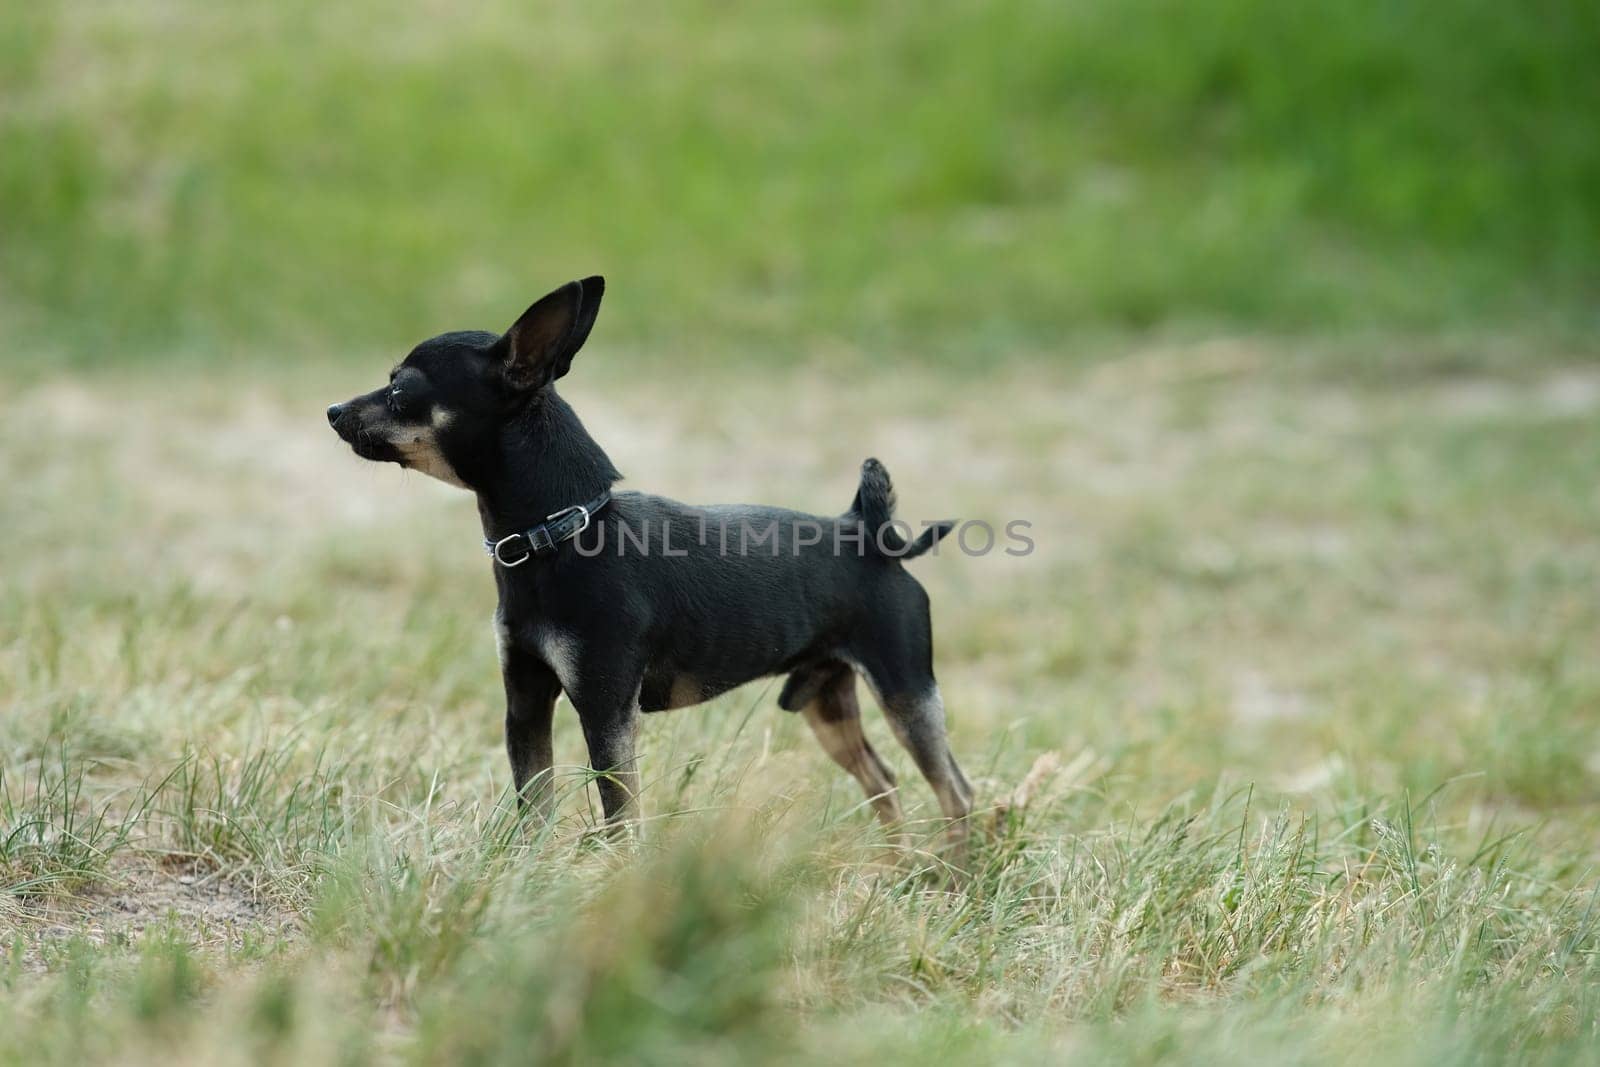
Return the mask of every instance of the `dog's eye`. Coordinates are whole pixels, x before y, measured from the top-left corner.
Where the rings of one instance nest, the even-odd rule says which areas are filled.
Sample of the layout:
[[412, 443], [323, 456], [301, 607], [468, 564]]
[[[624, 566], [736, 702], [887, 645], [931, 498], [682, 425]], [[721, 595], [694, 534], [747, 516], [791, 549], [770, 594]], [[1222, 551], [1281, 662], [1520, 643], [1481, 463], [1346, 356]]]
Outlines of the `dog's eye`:
[[399, 413], [401, 407], [402, 397], [400, 389], [396, 387], [389, 390], [387, 394], [387, 405], [392, 412]]

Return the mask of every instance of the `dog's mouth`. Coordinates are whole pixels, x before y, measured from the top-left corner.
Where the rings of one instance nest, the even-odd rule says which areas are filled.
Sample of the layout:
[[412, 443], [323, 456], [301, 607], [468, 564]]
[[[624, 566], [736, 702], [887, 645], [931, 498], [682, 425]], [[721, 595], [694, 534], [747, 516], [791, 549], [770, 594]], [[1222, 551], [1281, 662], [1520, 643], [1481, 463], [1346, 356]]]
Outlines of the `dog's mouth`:
[[339, 437], [349, 445], [357, 456], [367, 460], [401, 462], [402, 455], [387, 438], [374, 431], [357, 418], [346, 416], [334, 424], [333, 428]]
[[382, 417], [374, 418], [363, 409], [348, 410], [344, 405], [334, 405], [327, 411], [330, 424], [338, 436], [347, 443], [358, 457], [371, 461], [393, 463], [407, 469], [415, 470], [454, 486], [468, 488], [467, 484], [441, 452], [437, 438], [437, 428], [449, 420], [435, 417], [432, 425], [399, 426]]
[[403, 463], [403, 457], [397, 448], [385, 438], [380, 436], [365, 428], [356, 428], [346, 439], [357, 456], [371, 461]]

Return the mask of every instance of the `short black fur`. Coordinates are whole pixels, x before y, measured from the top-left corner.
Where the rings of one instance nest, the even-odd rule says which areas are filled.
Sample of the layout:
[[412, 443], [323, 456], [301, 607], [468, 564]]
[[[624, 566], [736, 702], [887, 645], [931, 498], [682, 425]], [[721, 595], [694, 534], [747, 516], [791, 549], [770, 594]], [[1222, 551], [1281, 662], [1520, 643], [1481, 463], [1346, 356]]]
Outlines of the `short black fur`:
[[[550, 805], [551, 717], [556, 696], [564, 690], [579, 714], [608, 819], [626, 818], [638, 793], [633, 743], [636, 714], [698, 703], [756, 678], [787, 673], [779, 705], [802, 713], [832, 757], [858, 778], [887, 822], [899, 817], [892, 776], [861, 733], [854, 695], [855, 672], [868, 679], [899, 738], [933, 786], [957, 840], [964, 839], [972, 792], [946, 744], [942, 704], [933, 673], [928, 597], [901, 562], [930, 550], [951, 526], [934, 523], [909, 543], [893, 526], [893, 489], [885, 467], [869, 458], [849, 510], [826, 517], [755, 505], [691, 506], [650, 494], [618, 491], [583, 533], [552, 555], [515, 567], [493, 565], [500, 600], [496, 615], [507, 701], [506, 740], [518, 796]], [[380, 389], [328, 409], [332, 427], [363, 458], [400, 463], [476, 492], [485, 538], [497, 541], [610, 489], [622, 476], [554, 387], [594, 325], [605, 283], [596, 276], [570, 283], [538, 301], [504, 334], [451, 332], [417, 345]]]

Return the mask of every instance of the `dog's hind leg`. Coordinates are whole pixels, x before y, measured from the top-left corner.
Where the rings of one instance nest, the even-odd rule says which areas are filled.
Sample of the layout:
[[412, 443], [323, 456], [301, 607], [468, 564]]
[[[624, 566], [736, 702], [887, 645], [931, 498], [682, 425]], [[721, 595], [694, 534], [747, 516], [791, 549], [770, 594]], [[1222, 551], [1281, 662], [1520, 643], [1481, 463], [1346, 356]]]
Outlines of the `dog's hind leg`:
[[883, 696], [884, 711], [897, 738], [908, 751], [921, 772], [932, 788], [943, 814], [949, 822], [948, 836], [952, 849], [952, 858], [959, 864], [963, 861], [970, 828], [973, 790], [948, 745], [943, 702], [937, 684], [930, 682], [922, 692], [905, 692]]
[[858, 781], [881, 821], [892, 831], [897, 831], [902, 818], [894, 775], [865, 737], [861, 724], [854, 671], [847, 665], [836, 661], [803, 669], [792, 675], [780, 698], [780, 705], [789, 710], [799, 710], [826, 753]]
[[873, 618], [848, 651], [872, 687], [897, 739], [908, 750], [921, 773], [928, 781], [947, 820], [952, 863], [963, 864], [973, 800], [973, 790], [951, 752], [947, 737], [944, 704], [932, 670], [932, 636], [927, 596], [918, 583], [901, 571], [894, 585], [885, 587], [887, 609]]
[[907, 666], [916, 661], [904, 656], [884, 657], [885, 648], [863, 650], [862, 667], [895, 734], [930, 785], [947, 820], [952, 859], [958, 865], [964, 861], [974, 793], [948, 745], [943, 699], [930, 671]]

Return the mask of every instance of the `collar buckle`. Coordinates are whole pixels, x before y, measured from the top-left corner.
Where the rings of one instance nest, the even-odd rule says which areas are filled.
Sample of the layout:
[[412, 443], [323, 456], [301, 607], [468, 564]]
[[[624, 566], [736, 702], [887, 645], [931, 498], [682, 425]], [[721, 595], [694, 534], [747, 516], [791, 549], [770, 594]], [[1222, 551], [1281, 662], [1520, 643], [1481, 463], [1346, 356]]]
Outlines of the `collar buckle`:
[[591, 511], [584, 505], [572, 505], [546, 516], [546, 523], [562, 520], [574, 513], [581, 515], [581, 525], [565, 535], [564, 539], [574, 537], [583, 532], [589, 527], [591, 519]]
[[[515, 532], [497, 541], [484, 540], [483, 544], [487, 554], [504, 568], [515, 568], [537, 555], [548, 555], [554, 553], [561, 543], [573, 539], [590, 527], [593, 513], [604, 507], [611, 498], [607, 491], [587, 505], [571, 505], [548, 515], [545, 522], [528, 530]], [[520, 538], [525, 542], [526, 550], [522, 556], [508, 558], [504, 548]]]
[[[534, 554], [534, 543], [526, 534], [519, 532], [509, 535], [492, 544], [490, 548], [490, 553], [501, 566], [507, 568], [513, 568], [527, 562]], [[523, 538], [528, 541], [528, 549], [523, 556], [508, 560], [503, 553], [503, 547], [519, 538]]]

